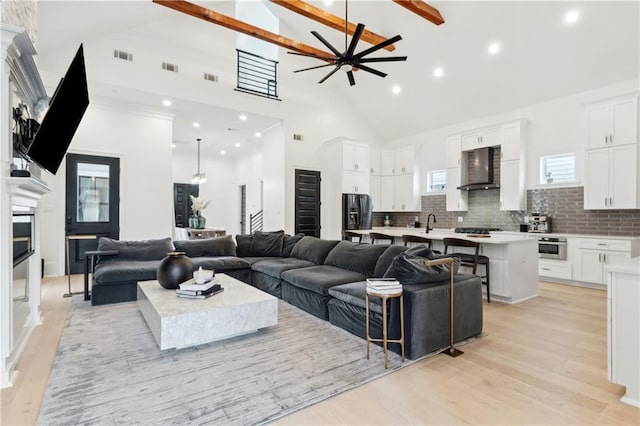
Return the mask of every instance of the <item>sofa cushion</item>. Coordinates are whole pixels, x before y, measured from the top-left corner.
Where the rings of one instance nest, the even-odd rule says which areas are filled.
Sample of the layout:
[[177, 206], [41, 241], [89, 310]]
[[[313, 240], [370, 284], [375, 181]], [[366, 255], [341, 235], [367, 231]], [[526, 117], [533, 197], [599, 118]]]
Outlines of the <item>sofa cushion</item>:
[[251, 256], [268, 257], [280, 257], [282, 253], [284, 235], [284, 231], [265, 232], [257, 231], [253, 234], [253, 238], [251, 248]]
[[156, 279], [158, 266], [161, 262], [158, 260], [134, 261], [123, 261], [103, 262], [97, 265], [93, 274], [93, 282], [96, 284], [104, 284], [143, 281]]
[[[366, 281], [360, 281], [362, 282], [357, 282], [345, 284], [333, 287], [329, 289], [329, 295], [346, 303], [358, 307], [362, 309], [366, 309], [366, 301], [365, 297], [366, 291]], [[370, 310], [377, 313], [382, 314], [381, 298], [377, 297], [369, 297], [370, 306]]]
[[435, 255], [432, 249], [425, 244], [419, 244], [406, 250], [407, 255], [433, 259]]
[[342, 241], [334, 247], [328, 255], [324, 263], [325, 265], [329, 265], [359, 273], [369, 277], [373, 276], [376, 264], [379, 258], [388, 247], [384, 245], [361, 244], [348, 241]]
[[322, 265], [330, 251], [341, 241], [337, 240], [324, 240], [314, 237], [308, 236], [304, 236], [296, 243], [291, 253], [291, 257], [310, 261], [318, 265]]
[[213, 270], [217, 273], [231, 270], [246, 269], [251, 269], [251, 264], [245, 260], [234, 256], [220, 256], [218, 257], [199, 257], [191, 258], [194, 266], [194, 270], [200, 268]]
[[[408, 255], [406, 252], [395, 257], [389, 268], [385, 273], [384, 277], [395, 278], [403, 285], [426, 283], [435, 282], [446, 280], [450, 277], [449, 265], [427, 266], [424, 262], [429, 258]], [[459, 258], [454, 257], [453, 272], [455, 276], [460, 266], [460, 262]], [[450, 257], [445, 255], [437, 257]], [[436, 259], [435, 255], [432, 259]]]
[[252, 264], [251, 269], [254, 271], [260, 272], [275, 278], [281, 278], [282, 272], [293, 269], [303, 268], [316, 266], [314, 263], [306, 260], [294, 258], [281, 258], [277, 259], [273, 259], [263, 260]]
[[251, 256], [247, 257], [243, 257], [244, 260], [248, 262], [249, 262], [250, 265], [252, 265], [258, 262], [269, 260], [273, 260], [278, 259], [280, 258], [268, 257], [254, 257]]
[[235, 236], [236, 242], [236, 255], [240, 257], [246, 257], [251, 256], [251, 246], [253, 239], [253, 235], [245, 234], [239, 234]]
[[312, 267], [290, 270], [286, 271], [281, 274], [281, 278], [292, 285], [324, 296], [328, 295], [328, 289], [337, 285], [365, 280], [366, 276], [359, 273], [342, 269], [328, 265], [321, 265]]
[[184, 252], [186, 256], [192, 258], [203, 257], [226, 256], [236, 256], [236, 247], [231, 235], [228, 236], [193, 240], [174, 241], [174, 244], [176, 251]]
[[285, 234], [283, 244], [282, 257], [290, 257], [293, 248], [297, 242], [305, 236], [304, 234], [300, 233], [295, 235], [291, 235]]
[[407, 250], [407, 247], [399, 245], [390, 245], [382, 254], [377, 261], [375, 268], [373, 277], [383, 277], [385, 273], [391, 264], [394, 258], [401, 253]]
[[176, 251], [170, 238], [147, 240], [128, 241], [122, 240], [116, 240], [106, 237], [101, 237], [99, 240], [97, 251], [115, 250], [119, 251], [117, 255], [99, 257], [98, 262], [109, 261], [141, 261], [162, 260], [169, 252]]

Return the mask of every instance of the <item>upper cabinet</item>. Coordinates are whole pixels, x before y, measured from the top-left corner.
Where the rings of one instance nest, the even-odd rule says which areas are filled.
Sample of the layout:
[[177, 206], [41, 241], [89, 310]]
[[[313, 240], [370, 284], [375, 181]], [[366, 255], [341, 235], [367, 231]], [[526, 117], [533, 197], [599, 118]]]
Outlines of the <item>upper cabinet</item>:
[[502, 130], [503, 132], [503, 142], [501, 145], [501, 161], [517, 160], [524, 156], [524, 125], [522, 121], [508, 124], [503, 126]]
[[461, 143], [462, 151], [467, 151], [485, 147], [497, 146], [502, 144], [502, 137], [503, 133], [501, 127], [495, 127], [472, 132], [462, 135]]
[[342, 156], [343, 170], [357, 172], [369, 173], [369, 149], [368, 145], [344, 141], [342, 144]]
[[638, 165], [639, 161], [637, 145], [638, 141], [638, 95], [630, 95], [588, 105], [585, 107], [586, 117], [586, 138], [584, 192], [584, 209], [608, 210], [613, 209], [636, 209], [640, 207], [640, 191]]
[[405, 211], [420, 211], [419, 180], [416, 176], [420, 173], [416, 166], [416, 149], [413, 145], [393, 150], [387, 149], [370, 151], [370, 169], [371, 173], [369, 188], [374, 201], [372, 210], [382, 212]]
[[393, 175], [395, 171], [395, 150], [384, 149], [380, 151], [381, 163], [380, 167], [381, 175]]
[[394, 174], [413, 174], [414, 170], [415, 155], [415, 151], [414, 146], [409, 146], [395, 150], [395, 161]]
[[461, 149], [461, 135], [455, 135], [446, 138], [446, 168], [456, 168], [461, 167], [461, 158], [462, 154]]
[[371, 175], [377, 176], [381, 176], [381, 150], [376, 148], [369, 148], [369, 171]]
[[638, 127], [638, 97], [634, 95], [592, 104], [586, 107], [587, 134], [586, 149], [607, 148], [605, 147], [633, 144], [637, 143]]

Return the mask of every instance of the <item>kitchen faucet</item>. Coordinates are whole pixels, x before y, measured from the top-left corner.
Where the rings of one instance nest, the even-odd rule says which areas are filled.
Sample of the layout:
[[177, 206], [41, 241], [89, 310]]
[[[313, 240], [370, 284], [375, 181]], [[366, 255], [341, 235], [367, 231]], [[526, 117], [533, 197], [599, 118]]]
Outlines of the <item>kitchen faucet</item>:
[[432, 230], [434, 229], [429, 226], [430, 224], [430, 220], [432, 216], [434, 225], [436, 222], [436, 218], [434, 214], [430, 213], [427, 218], [427, 223], [425, 233], [429, 233], [430, 230]]

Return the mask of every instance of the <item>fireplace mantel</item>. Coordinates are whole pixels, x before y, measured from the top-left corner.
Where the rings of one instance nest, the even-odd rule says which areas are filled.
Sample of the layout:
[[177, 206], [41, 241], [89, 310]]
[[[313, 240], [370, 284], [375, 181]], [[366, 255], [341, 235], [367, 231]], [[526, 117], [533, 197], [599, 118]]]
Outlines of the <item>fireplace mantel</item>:
[[15, 206], [27, 207], [35, 209], [42, 196], [52, 191], [51, 188], [42, 180], [31, 177], [10, 177], [6, 179], [9, 186], [9, 192], [12, 198], [12, 205]]

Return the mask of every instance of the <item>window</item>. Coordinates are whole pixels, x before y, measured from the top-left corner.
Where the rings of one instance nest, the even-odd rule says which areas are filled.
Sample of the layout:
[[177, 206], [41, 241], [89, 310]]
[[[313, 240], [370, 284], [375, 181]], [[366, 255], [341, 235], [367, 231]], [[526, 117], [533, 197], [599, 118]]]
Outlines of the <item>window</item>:
[[566, 154], [562, 154], [545, 156], [540, 156], [540, 184], [554, 184], [575, 182], [575, 153], [570, 153]]
[[446, 170], [435, 170], [427, 172], [427, 192], [441, 192], [446, 190]]

